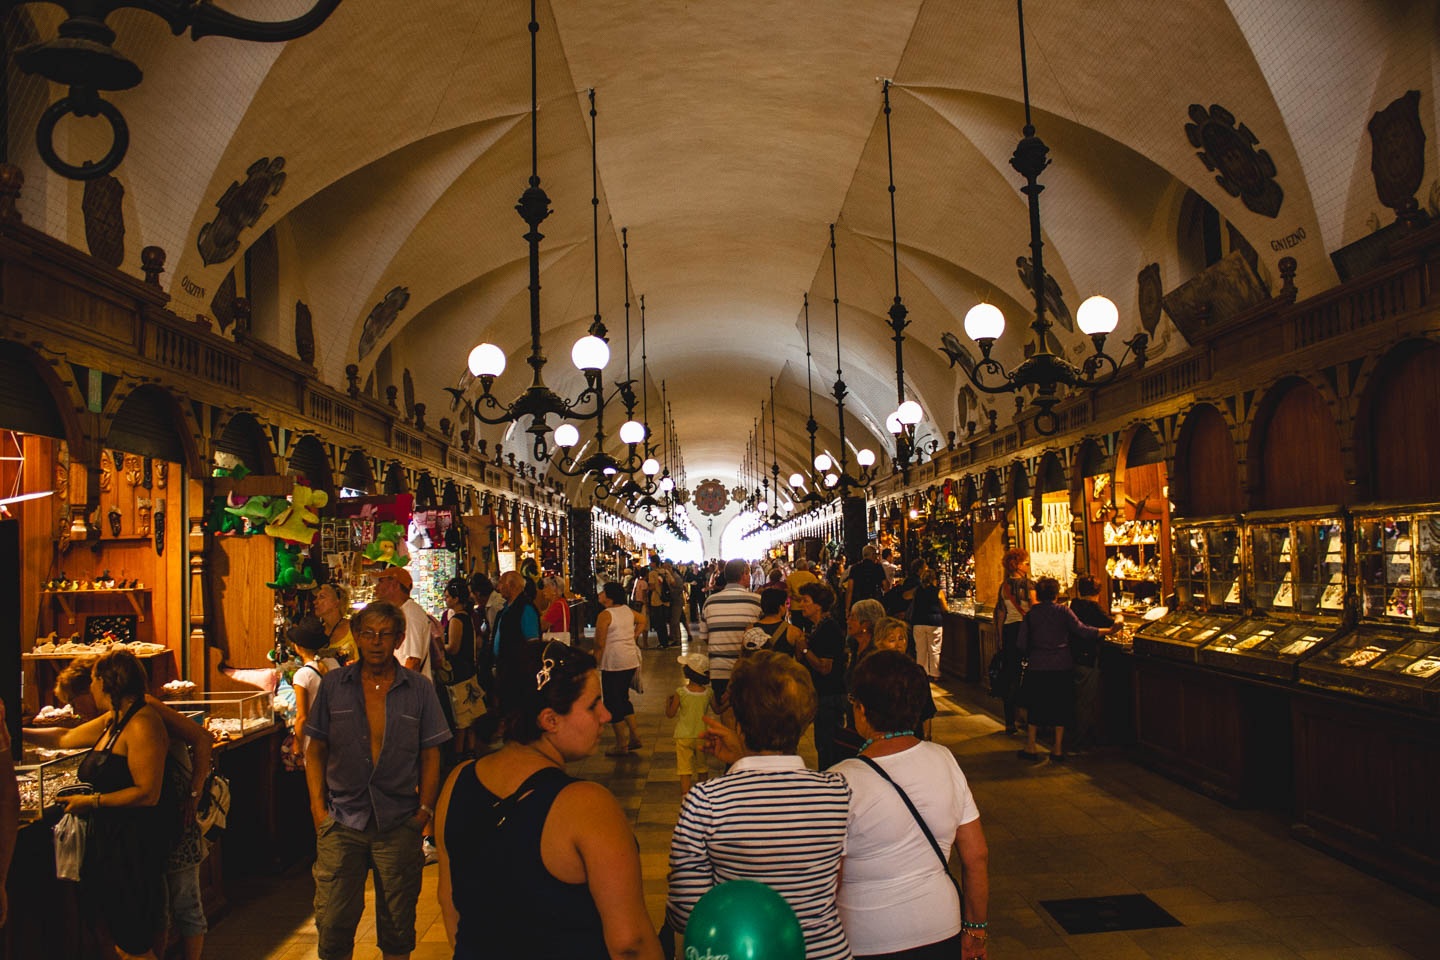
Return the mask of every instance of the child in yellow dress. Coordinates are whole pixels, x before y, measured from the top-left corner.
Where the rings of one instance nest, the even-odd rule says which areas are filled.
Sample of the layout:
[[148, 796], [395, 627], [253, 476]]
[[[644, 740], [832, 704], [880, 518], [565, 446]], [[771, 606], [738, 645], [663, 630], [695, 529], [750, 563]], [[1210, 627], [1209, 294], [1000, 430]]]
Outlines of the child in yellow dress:
[[700, 746], [700, 738], [704, 730], [704, 718], [707, 713], [713, 713], [713, 692], [709, 686], [709, 657], [701, 653], [690, 653], [677, 657], [677, 661], [682, 667], [686, 681], [671, 694], [666, 703], [666, 717], [677, 719], [673, 734], [676, 748], [677, 769], [683, 797], [697, 781], [705, 780], [708, 769], [707, 759]]

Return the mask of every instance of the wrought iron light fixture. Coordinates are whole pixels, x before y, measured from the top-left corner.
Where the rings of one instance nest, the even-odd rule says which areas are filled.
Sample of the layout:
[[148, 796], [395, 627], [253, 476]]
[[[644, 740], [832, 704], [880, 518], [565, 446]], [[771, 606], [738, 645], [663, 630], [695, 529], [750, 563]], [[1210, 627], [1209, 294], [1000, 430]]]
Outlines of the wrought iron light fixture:
[[[601, 414], [604, 399], [601, 375], [609, 360], [610, 351], [598, 310], [588, 334], [575, 341], [571, 354], [573, 364], [585, 375], [586, 387], [574, 400], [565, 400], [545, 385], [541, 372], [547, 361], [542, 349], [540, 307], [540, 225], [550, 213], [549, 199], [541, 187], [538, 166], [537, 22], [536, 1], [532, 0], [529, 27], [531, 39], [531, 150], [532, 170], [528, 185], [515, 208], [530, 229], [525, 235], [529, 249], [529, 293], [531, 349], [527, 362], [533, 369], [533, 383], [509, 405], [501, 404], [491, 393], [495, 378], [505, 371], [506, 357], [502, 348], [490, 343], [480, 343], [469, 353], [468, 368], [481, 384], [481, 394], [472, 403], [472, 412], [481, 422], [492, 425], [515, 422], [529, 416], [535, 459], [544, 462], [550, 458], [546, 437], [550, 430], [548, 418], [551, 414], [564, 419], [597, 419]], [[596, 409], [587, 413], [580, 409], [593, 398]]]
[[876, 455], [870, 448], [863, 448], [855, 454], [859, 470], [854, 476], [849, 471], [848, 447], [845, 437], [845, 420], [844, 401], [849, 391], [843, 380], [841, 362], [838, 284], [835, 236], [835, 226], [832, 222], [829, 226], [832, 263], [832, 298], [835, 320], [837, 363], [837, 377], [833, 389], [837, 407], [837, 420], [839, 444], [839, 462], [826, 453], [819, 454], [812, 460], [815, 470], [823, 476], [825, 488], [837, 488], [841, 497], [851, 495], [852, 490], [858, 488], [863, 491], [874, 481], [876, 474]]
[[[36, 147], [45, 165], [60, 175], [73, 180], [89, 180], [111, 173], [122, 161], [130, 145], [128, 125], [115, 105], [102, 99], [99, 92], [125, 90], [137, 86], [144, 77], [139, 67], [113, 47], [117, 35], [104, 23], [110, 14], [124, 8], [142, 9], [164, 19], [177, 37], [189, 29], [193, 41], [214, 35], [258, 42], [284, 42], [304, 36], [321, 26], [342, 0], [317, 0], [308, 12], [287, 21], [258, 21], [234, 15], [207, 2], [184, 0], [51, 0], [64, 8], [69, 17], [59, 25], [56, 38], [30, 44], [14, 52], [18, 69], [70, 88], [68, 94], [46, 109], [37, 124]], [[101, 116], [111, 125], [112, 146], [102, 159], [77, 166], [61, 160], [55, 150], [53, 136], [58, 121], [69, 113], [79, 117]]]
[[[799, 498], [799, 502], [809, 508], [821, 505], [831, 498], [826, 494], [825, 477], [813, 468], [818, 459], [816, 451], [816, 436], [818, 427], [813, 408], [813, 388], [811, 376], [812, 359], [808, 310], [808, 291], [803, 296], [803, 308], [806, 344], [807, 370], [807, 394], [808, 414], [806, 429], [809, 436], [809, 448], [810, 460], [805, 473], [797, 471], [789, 475], [788, 482]], [[805, 490], [804, 496], [800, 496], [800, 490]]]
[[886, 138], [889, 181], [888, 186], [892, 231], [892, 261], [895, 295], [888, 312], [895, 345], [897, 408], [886, 419], [887, 430], [895, 436], [896, 448], [894, 465], [901, 474], [904, 482], [908, 483], [910, 464], [920, 462], [915, 440], [916, 426], [923, 418], [923, 410], [916, 400], [907, 400], [905, 394], [903, 356], [904, 329], [908, 326], [907, 311], [900, 294], [898, 264], [898, 241], [896, 219], [893, 152], [891, 133], [891, 108], [889, 96], [890, 80], [886, 79], [882, 85], [883, 109], [886, 125]]
[[[1046, 275], [1043, 264], [1039, 196], [1043, 188], [1037, 179], [1048, 165], [1048, 148], [1036, 134], [1031, 115], [1022, 0], [1017, 0], [1025, 121], [1022, 135], [1009, 164], [1027, 180], [1021, 190], [1028, 198], [1032, 278], [1031, 285], [1035, 301], [1034, 319], [1030, 325], [1036, 336], [1034, 353], [1009, 373], [990, 353], [1005, 327], [1003, 312], [985, 301], [971, 308], [964, 319], [965, 332], [979, 345], [983, 359], [973, 364], [960, 362], [975, 388], [990, 394], [1015, 393], [1029, 386], [1036, 389], [1030, 402], [1038, 408], [1034, 420], [1037, 433], [1047, 436], [1059, 431], [1061, 424], [1053, 409], [1060, 400], [1058, 386], [1093, 388], [1112, 382], [1132, 351], [1138, 367], [1144, 365], [1149, 337], [1142, 331], [1124, 343], [1126, 350], [1117, 361], [1104, 351], [1105, 339], [1117, 327], [1118, 309], [1107, 297], [1096, 295], [1085, 300], [1076, 311], [1076, 325], [1092, 338], [1095, 352], [1084, 360], [1078, 369], [1047, 346], [1048, 334], [1053, 322], [1046, 317], [1044, 297]], [[963, 358], [952, 349], [944, 349], [952, 367]]]

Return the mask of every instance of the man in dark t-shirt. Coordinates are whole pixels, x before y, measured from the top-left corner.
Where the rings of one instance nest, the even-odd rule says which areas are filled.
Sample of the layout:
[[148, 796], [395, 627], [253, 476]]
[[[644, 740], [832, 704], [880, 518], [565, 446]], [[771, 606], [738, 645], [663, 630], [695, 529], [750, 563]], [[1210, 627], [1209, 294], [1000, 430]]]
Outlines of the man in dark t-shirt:
[[[1097, 725], [1098, 711], [1099, 672], [1098, 663], [1099, 640], [1071, 639], [1071, 648], [1076, 710], [1074, 727], [1069, 739], [1072, 748], [1088, 744]], [[1104, 630], [1113, 626], [1115, 621], [1099, 604], [1099, 586], [1092, 577], [1080, 577], [1076, 584], [1077, 597], [1070, 602], [1070, 608], [1082, 624]]]
[[872, 545], [868, 545], [863, 548], [862, 559], [851, 566], [846, 582], [845, 612], [855, 603], [864, 599], [882, 599], [886, 577], [885, 571], [876, 558], [876, 548]]
[[800, 586], [800, 611], [814, 626], [808, 636], [798, 642], [795, 651], [796, 658], [809, 669], [817, 693], [817, 709], [814, 721], [814, 733], [819, 769], [823, 771], [839, 759], [835, 746], [836, 735], [844, 726], [847, 697], [845, 629], [830, 614], [834, 601], [834, 593], [826, 584], [815, 582]]

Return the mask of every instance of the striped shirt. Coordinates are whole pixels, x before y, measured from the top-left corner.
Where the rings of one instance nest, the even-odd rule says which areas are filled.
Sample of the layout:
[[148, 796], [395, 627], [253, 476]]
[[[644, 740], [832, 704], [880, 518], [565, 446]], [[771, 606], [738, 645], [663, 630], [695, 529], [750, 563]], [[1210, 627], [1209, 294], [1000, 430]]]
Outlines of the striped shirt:
[[742, 649], [744, 633], [758, 620], [762, 613], [759, 596], [737, 583], [731, 583], [705, 601], [701, 612], [699, 636], [707, 641], [710, 660], [710, 675], [712, 679], [728, 680]]
[[807, 770], [798, 755], [742, 757], [725, 776], [697, 784], [685, 797], [672, 838], [667, 918], [672, 928], [682, 935], [694, 906], [703, 894], [719, 883], [743, 879], [765, 883], [781, 894], [793, 909], [805, 935], [807, 960], [848, 960], [853, 956], [841, 924], [837, 904], [837, 882], [845, 845], [851, 790], [842, 774]]

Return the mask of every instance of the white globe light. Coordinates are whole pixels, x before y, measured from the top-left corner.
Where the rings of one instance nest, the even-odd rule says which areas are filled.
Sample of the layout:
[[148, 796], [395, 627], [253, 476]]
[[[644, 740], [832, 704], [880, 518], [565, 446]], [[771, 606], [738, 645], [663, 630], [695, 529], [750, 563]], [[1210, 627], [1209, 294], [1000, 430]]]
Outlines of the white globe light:
[[1085, 300], [1079, 307], [1076, 313], [1076, 322], [1082, 332], [1088, 335], [1108, 334], [1114, 331], [1118, 323], [1118, 310], [1112, 301], [1101, 295], [1096, 295]]
[[804, 476], [798, 472], [790, 474], [789, 481], [790, 487], [799, 488], [804, 486]]
[[658, 486], [661, 491], [668, 492], [674, 488], [674, 483], [673, 479], [667, 476], [662, 478], [659, 482]]
[[468, 367], [473, 376], [480, 377], [497, 377], [504, 371], [506, 364], [506, 357], [503, 351], [496, 345], [489, 343], [481, 343], [472, 349], [468, 357]]
[[825, 481], [825, 485], [828, 487], [833, 487], [837, 485], [839, 481], [839, 476], [835, 473], [826, 474]]
[[629, 444], [637, 444], [643, 441], [646, 434], [644, 425], [639, 422], [633, 420], [629, 420], [622, 425], [619, 431], [619, 436], [622, 442]]
[[554, 433], [554, 439], [557, 446], [564, 448], [568, 448], [573, 446], [578, 443], [580, 436], [578, 429], [574, 426], [567, 423], [557, 427]]
[[996, 339], [1004, 332], [1005, 322], [1003, 313], [994, 305], [983, 302], [973, 307], [968, 311], [964, 320], [965, 332], [974, 340]]
[[617, 472], [615, 467], [606, 465], [602, 469], [602, 474], [606, 476], [614, 476]]
[[659, 473], [660, 469], [660, 465], [656, 459], [652, 457], [644, 461], [641, 468], [643, 473], [648, 476], [653, 476]]
[[833, 462], [830, 456], [825, 453], [819, 453], [814, 460], [814, 465], [817, 471], [823, 472], [828, 471], [831, 467]]
[[895, 412], [901, 423], [905, 425], [913, 425], [919, 423], [923, 415], [922, 407], [917, 402], [910, 399], [901, 404]]
[[875, 452], [868, 448], [859, 450], [856, 456], [858, 464], [862, 467], [869, 467], [875, 463], [876, 457]]
[[596, 371], [603, 370], [608, 363], [610, 355], [609, 345], [598, 337], [591, 335], [587, 335], [577, 340], [572, 349], [572, 362], [577, 369], [584, 371]]
[[903, 425], [899, 418], [898, 413], [892, 412], [886, 419], [885, 424], [888, 431], [892, 434], [897, 435], [901, 433], [903, 429]]

